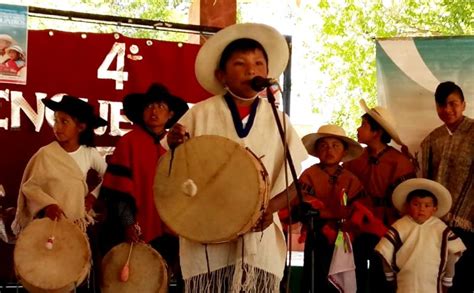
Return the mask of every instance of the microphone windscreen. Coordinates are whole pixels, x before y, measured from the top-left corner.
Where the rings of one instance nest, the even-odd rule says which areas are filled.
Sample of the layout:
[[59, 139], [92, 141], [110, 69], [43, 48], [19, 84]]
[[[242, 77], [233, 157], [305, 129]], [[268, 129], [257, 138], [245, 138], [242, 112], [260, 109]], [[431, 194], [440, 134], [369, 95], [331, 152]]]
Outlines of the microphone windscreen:
[[259, 92], [261, 91], [270, 85], [269, 80], [266, 78], [259, 76], [255, 76], [251, 81], [251, 88], [256, 91]]

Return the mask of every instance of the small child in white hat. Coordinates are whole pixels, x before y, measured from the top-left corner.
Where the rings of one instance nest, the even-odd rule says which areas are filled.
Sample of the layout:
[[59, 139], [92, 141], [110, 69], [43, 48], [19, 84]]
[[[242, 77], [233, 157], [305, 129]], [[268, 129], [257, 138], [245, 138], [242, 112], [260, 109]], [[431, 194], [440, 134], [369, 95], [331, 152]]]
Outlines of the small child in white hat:
[[[306, 169], [298, 179], [302, 190], [305, 202], [310, 203], [313, 208], [319, 210], [320, 214], [314, 221], [314, 237], [308, 236], [306, 241], [307, 226], [302, 226], [300, 242], [305, 241], [304, 265], [302, 286], [305, 293], [311, 283], [311, 271], [314, 272], [315, 287], [324, 292], [331, 292], [337, 289], [329, 282], [328, 275], [335, 246], [335, 241], [339, 230], [344, 230], [354, 236], [357, 228], [351, 224], [350, 217], [354, 203], [366, 204], [368, 200], [361, 183], [357, 177], [343, 167], [340, 163], [350, 161], [360, 156], [364, 150], [361, 145], [347, 136], [344, 130], [336, 125], [322, 125], [316, 133], [311, 133], [303, 137], [302, 141], [309, 154], [318, 158], [319, 162]], [[288, 210], [282, 210], [279, 214], [284, 222]], [[314, 269], [311, 270], [312, 261], [311, 257], [314, 253]], [[343, 196], [347, 196], [347, 206], [343, 202]], [[342, 228], [342, 221], [346, 223]]]
[[456, 236], [439, 217], [444, 216], [449, 210], [451, 206], [451, 196], [449, 192], [443, 185], [428, 179], [417, 178], [408, 180], [400, 184], [394, 191], [392, 199], [394, 205], [404, 216], [393, 224], [375, 248], [383, 260], [386, 279], [390, 282], [397, 292], [411, 292], [415, 293], [436, 292], [447, 292], [448, 288], [452, 286], [452, 281], [454, 274], [454, 265], [466, 249], [461, 239]]

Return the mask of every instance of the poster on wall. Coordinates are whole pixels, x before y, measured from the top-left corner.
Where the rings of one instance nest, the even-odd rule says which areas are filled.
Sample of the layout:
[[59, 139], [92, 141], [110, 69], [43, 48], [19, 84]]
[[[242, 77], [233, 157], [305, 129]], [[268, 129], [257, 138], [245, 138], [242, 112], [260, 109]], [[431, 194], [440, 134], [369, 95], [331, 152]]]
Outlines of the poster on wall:
[[27, 7], [14, 5], [0, 4], [0, 82], [5, 83], [26, 84], [27, 66], [27, 14], [28, 12]]
[[474, 36], [460, 36], [456, 37], [405, 38], [383, 39], [377, 40], [376, 53], [378, 97], [378, 103], [388, 108], [393, 114], [397, 124], [397, 129], [402, 140], [408, 146], [412, 153], [416, 153], [422, 140], [434, 129], [444, 123], [437, 116], [434, 93], [439, 83], [446, 81], [453, 81], [462, 88], [467, 105], [464, 115], [474, 118]]

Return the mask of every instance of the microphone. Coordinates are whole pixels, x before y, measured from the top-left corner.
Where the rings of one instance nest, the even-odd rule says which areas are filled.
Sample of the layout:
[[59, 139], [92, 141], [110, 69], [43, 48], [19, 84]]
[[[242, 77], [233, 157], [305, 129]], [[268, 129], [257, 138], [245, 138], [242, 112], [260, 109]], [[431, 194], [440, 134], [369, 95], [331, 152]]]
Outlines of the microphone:
[[252, 89], [258, 92], [262, 91], [264, 89], [273, 85], [277, 85], [278, 83], [279, 82], [275, 79], [271, 78], [266, 78], [259, 76], [255, 76], [255, 77], [251, 79], [250, 84]]

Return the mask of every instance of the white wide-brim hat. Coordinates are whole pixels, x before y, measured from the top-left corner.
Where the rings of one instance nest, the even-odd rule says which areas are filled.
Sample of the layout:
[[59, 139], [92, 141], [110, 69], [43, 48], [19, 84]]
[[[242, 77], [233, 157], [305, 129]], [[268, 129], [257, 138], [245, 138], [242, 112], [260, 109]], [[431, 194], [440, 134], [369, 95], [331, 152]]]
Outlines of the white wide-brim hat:
[[200, 49], [196, 58], [195, 65], [195, 74], [198, 81], [204, 89], [214, 94], [224, 94], [226, 91], [223, 85], [219, 82], [215, 76], [215, 72], [218, 66], [223, 50], [233, 41], [243, 38], [253, 39], [261, 44], [267, 54], [268, 60], [268, 77], [277, 78], [282, 74], [287, 65], [289, 57], [289, 52], [288, 45], [285, 39], [277, 30], [270, 26], [264, 24], [250, 23], [244, 23], [242, 24], [235, 24], [224, 28], [208, 39]]
[[310, 155], [317, 157], [315, 145], [318, 140], [325, 137], [334, 137], [346, 142], [348, 147], [346, 151], [346, 155], [341, 159], [342, 162], [346, 162], [356, 158], [360, 156], [363, 151], [363, 147], [359, 143], [352, 139], [347, 136], [344, 130], [340, 127], [336, 125], [323, 125], [318, 129], [317, 133], [311, 133], [303, 137], [302, 141], [306, 149]]
[[366, 104], [365, 100], [361, 99], [360, 104], [364, 111], [374, 119], [390, 136], [398, 145], [404, 145], [400, 138], [397, 131], [395, 125], [396, 125], [395, 120], [391, 113], [385, 108], [380, 106], [377, 106], [373, 108], [368, 108], [367, 104]]
[[15, 41], [10, 35], [6, 34], [0, 34], [0, 40], [3, 40], [8, 42], [12, 44], [16, 43]]
[[415, 190], [425, 190], [431, 192], [437, 199], [437, 210], [434, 215], [437, 217], [443, 217], [447, 213], [448, 213], [451, 207], [452, 201], [451, 195], [447, 188], [446, 188], [441, 184], [435, 181], [427, 179], [421, 178], [414, 178], [405, 181], [399, 184], [395, 189], [392, 196], [392, 200], [393, 204], [397, 210], [399, 210], [402, 214], [406, 214], [406, 199], [409, 193]]

